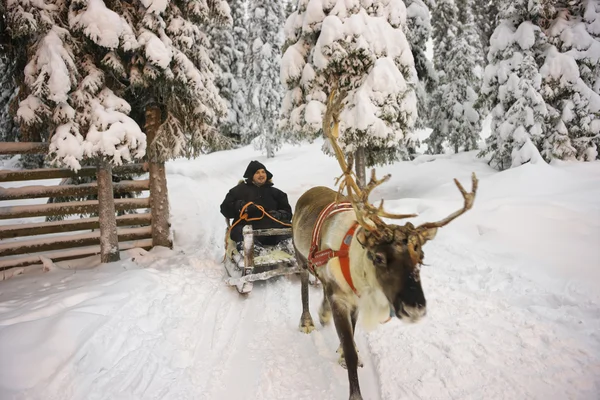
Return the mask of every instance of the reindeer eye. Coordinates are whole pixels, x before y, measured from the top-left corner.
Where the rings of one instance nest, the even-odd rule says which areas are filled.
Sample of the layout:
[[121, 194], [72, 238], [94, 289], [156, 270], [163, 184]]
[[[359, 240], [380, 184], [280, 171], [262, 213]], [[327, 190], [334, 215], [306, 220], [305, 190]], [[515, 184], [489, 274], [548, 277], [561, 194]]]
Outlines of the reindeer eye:
[[374, 264], [380, 266], [384, 266], [386, 263], [386, 258], [384, 254], [382, 253], [375, 253], [374, 255], [373, 253], [372, 259]]

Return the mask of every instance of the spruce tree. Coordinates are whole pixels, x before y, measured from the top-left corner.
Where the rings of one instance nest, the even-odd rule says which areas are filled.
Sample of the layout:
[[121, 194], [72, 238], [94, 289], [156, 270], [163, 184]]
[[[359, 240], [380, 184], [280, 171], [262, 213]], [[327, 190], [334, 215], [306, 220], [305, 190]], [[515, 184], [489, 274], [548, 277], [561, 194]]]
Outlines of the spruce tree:
[[489, 103], [492, 110], [492, 132], [487, 141], [487, 147], [479, 155], [490, 155], [489, 163], [494, 167], [500, 169], [518, 166], [527, 162], [537, 162], [540, 158], [539, 149], [546, 130], [545, 119], [548, 114], [547, 106], [541, 92], [542, 79], [539, 68], [546, 44], [546, 38], [537, 24], [543, 17], [543, 7], [539, 0], [507, 1], [500, 4], [500, 23], [492, 35], [482, 90], [482, 94]]
[[219, 130], [223, 135], [232, 139], [237, 143], [247, 143], [248, 126], [247, 121], [248, 114], [247, 107], [247, 85], [245, 77], [246, 61], [248, 50], [248, 40], [247, 19], [245, 14], [246, 4], [245, 0], [232, 0], [230, 3], [232, 19], [232, 25], [215, 24], [210, 28], [209, 35], [211, 40], [209, 54], [216, 67], [216, 82], [220, 95], [227, 104], [227, 113], [219, 122]]
[[485, 60], [489, 51], [490, 45], [490, 38], [499, 21], [498, 18], [498, 8], [496, 0], [472, 0], [472, 6], [473, 14], [479, 36], [480, 45], [482, 49], [483, 61], [485, 67]]
[[459, 26], [455, 42], [450, 51], [447, 66], [446, 75], [448, 79], [447, 83], [449, 91], [443, 102], [450, 111], [448, 140], [450, 146], [455, 152], [472, 150], [477, 149], [481, 128], [481, 114], [474, 108], [479, 95], [481, 80], [478, 70], [482, 62], [480, 44], [470, 7], [470, 1], [461, 0], [465, 7], [459, 7]]
[[[6, 9], [8, 26], [12, 37], [28, 47], [27, 65], [24, 70], [22, 90], [17, 116], [21, 123], [21, 132], [25, 141], [49, 140], [51, 156], [54, 162], [76, 170], [81, 167], [80, 162], [86, 157], [105, 156], [116, 164], [131, 160], [132, 156], [143, 156], [145, 149], [145, 138], [138, 126], [128, 117], [129, 105], [120, 97], [114, 94], [107, 83], [105, 73], [94, 64], [94, 54], [86, 53], [90, 45], [111, 50], [124, 44], [128, 25], [114, 12], [106, 8], [102, 2], [93, 2], [90, 6], [83, 1], [74, 1], [69, 4], [60, 2], [53, 7], [39, 8], [30, 2], [11, 2]], [[116, 24], [110, 30], [104, 29], [107, 23]], [[36, 138], [32, 133], [42, 136]]]
[[340, 144], [347, 153], [363, 148], [366, 156], [366, 165], [370, 166], [407, 158], [414, 147], [413, 127], [417, 117], [415, 88], [418, 80], [410, 47], [403, 31], [406, 24], [406, 8], [401, 0], [376, 0], [365, 6], [360, 3], [348, 3], [342, 0], [324, 3], [318, 0], [299, 1], [298, 10], [291, 14], [286, 23], [285, 31], [287, 44], [282, 60], [281, 77], [286, 90], [282, 105], [282, 128], [296, 132], [308, 138], [315, 137], [321, 130], [323, 115], [329, 95], [334, 88], [346, 93], [345, 106], [340, 116]]
[[550, 47], [546, 54], [545, 62], [540, 71], [543, 77], [543, 94], [549, 106], [547, 121], [549, 129], [543, 144], [543, 154], [545, 159], [550, 160], [554, 158], [565, 159], [576, 159], [584, 161], [591, 161], [598, 158], [600, 142], [600, 96], [593, 86], [598, 85], [600, 68], [600, 41], [593, 36], [593, 21], [599, 21], [598, 14], [591, 2], [585, 5], [578, 3], [568, 3], [558, 9], [547, 32]]
[[41, 8], [32, 2], [18, 1], [7, 3], [6, 13], [8, 26], [13, 40], [21, 40], [28, 49], [27, 65], [24, 71], [23, 99], [17, 112], [24, 137], [27, 132], [46, 132], [53, 160], [78, 170], [84, 158], [104, 157], [116, 165], [143, 156], [146, 149], [146, 141], [140, 127], [144, 122], [145, 111], [149, 107], [159, 111], [159, 128], [150, 150], [162, 160], [184, 155], [194, 156], [221, 145], [221, 136], [214, 128], [217, 118], [226, 111], [214, 83], [213, 65], [208, 55], [205, 28], [211, 22], [230, 23], [229, 7], [224, 0], [189, 0], [112, 2], [75, 0]]
[[256, 143], [258, 148], [265, 150], [268, 157], [273, 157], [276, 151], [281, 147], [282, 139], [276, 128], [276, 121], [280, 110], [282, 94], [282, 88], [279, 76], [282, 40], [280, 31], [284, 21], [284, 11], [282, 2], [274, 1], [250, 0], [249, 13], [249, 48], [248, 66], [246, 75], [249, 88], [248, 92], [249, 124], [250, 122], [249, 136], [257, 138]]
[[436, 85], [436, 74], [433, 64], [426, 55], [426, 47], [431, 35], [432, 27], [431, 28], [430, 13], [431, 1], [415, 0], [405, 0], [405, 4], [407, 9], [407, 15], [406, 36], [411, 48], [414, 57], [415, 67], [419, 81], [416, 90], [418, 105], [418, 116], [415, 127], [420, 128], [424, 127], [427, 123], [429, 119], [429, 97]]
[[433, 37], [434, 51], [433, 58], [438, 77], [438, 82], [429, 100], [429, 126], [433, 129], [430, 135], [425, 141], [428, 146], [428, 152], [432, 154], [440, 154], [444, 152], [444, 142], [446, 142], [450, 132], [448, 123], [451, 110], [447, 108], [448, 104], [447, 94], [452, 92], [451, 79], [446, 72], [451, 50], [456, 40], [458, 29], [458, 9], [455, 4], [454, 0], [439, 0], [432, 12]]
[[180, 156], [194, 157], [212, 149], [222, 148], [228, 144], [216, 128], [218, 121], [228, 110], [215, 84], [215, 68], [209, 56], [206, 27], [212, 23], [231, 24], [230, 8], [225, 0], [177, 0], [148, 2], [137, 0], [131, 16], [135, 22], [134, 31], [140, 46], [132, 51], [132, 56], [127, 64], [130, 87], [127, 98], [135, 99], [140, 108], [160, 108], [159, 125], [154, 142], [149, 144], [149, 153], [163, 160], [171, 159]]
[[[18, 136], [18, 125], [15, 121], [11, 108], [14, 108], [18, 91], [15, 78], [17, 65], [15, 60], [9, 52], [9, 43], [4, 43], [0, 42], [0, 141], [9, 142], [13, 142], [17, 140]], [[0, 36], [8, 41], [8, 36], [2, 34], [0, 25]]]

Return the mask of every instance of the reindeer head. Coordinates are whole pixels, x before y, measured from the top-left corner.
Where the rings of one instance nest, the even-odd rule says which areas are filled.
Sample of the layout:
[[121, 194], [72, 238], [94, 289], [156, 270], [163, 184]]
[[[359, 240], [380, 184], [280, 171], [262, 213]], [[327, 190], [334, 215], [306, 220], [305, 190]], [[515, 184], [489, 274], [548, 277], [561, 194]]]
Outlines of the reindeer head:
[[375, 179], [375, 173], [373, 169], [371, 181], [357, 196], [350, 188], [351, 199], [361, 227], [357, 238], [367, 252], [367, 257], [372, 261], [377, 280], [394, 311], [397, 317], [414, 323], [426, 314], [426, 301], [420, 281], [420, 269], [424, 257], [423, 246], [436, 236], [437, 229], [445, 225], [472, 207], [476, 193], [478, 182], [474, 173], [472, 177], [472, 192], [467, 193], [459, 182], [454, 180], [464, 198], [464, 204], [462, 208], [441, 221], [422, 224], [416, 227], [412, 223], [408, 222], [403, 225], [387, 224], [380, 218], [400, 219], [415, 216], [414, 214], [406, 215], [389, 214], [383, 211], [383, 200], [378, 208], [368, 203], [368, 196], [372, 189], [388, 179], [389, 175], [380, 180]]
[[367, 252], [367, 256], [373, 264], [376, 278], [395, 314], [399, 318], [415, 323], [426, 314], [426, 301], [420, 281], [420, 268], [424, 259], [423, 247], [427, 241], [434, 238], [438, 228], [447, 224], [472, 207], [476, 194], [478, 183], [476, 176], [472, 174], [472, 191], [467, 193], [458, 180], [454, 180], [464, 199], [464, 206], [441, 221], [422, 224], [416, 227], [410, 221], [402, 226], [383, 222], [382, 218], [399, 219], [415, 217], [415, 214], [389, 214], [383, 210], [383, 200], [378, 208], [369, 203], [369, 195], [373, 189], [389, 179], [389, 175], [378, 181], [373, 168], [371, 175], [371, 180], [365, 188], [358, 188], [351, 169], [352, 156], [347, 163], [336, 140], [338, 136], [338, 117], [341, 110], [344, 96], [340, 96], [334, 100], [335, 90], [330, 97], [323, 124], [324, 131], [330, 140], [344, 174], [338, 180], [340, 192], [346, 189], [361, 228], [357, 234], [357, 238]]

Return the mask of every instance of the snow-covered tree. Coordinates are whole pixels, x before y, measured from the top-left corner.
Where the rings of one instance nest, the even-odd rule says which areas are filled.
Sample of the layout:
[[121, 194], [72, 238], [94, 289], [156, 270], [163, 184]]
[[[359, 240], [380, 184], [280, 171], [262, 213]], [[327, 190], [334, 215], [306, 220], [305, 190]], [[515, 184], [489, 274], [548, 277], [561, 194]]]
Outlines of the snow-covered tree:
[[447, 102], [455, 100], [454, 98], [448, 99], [446, 94], [452, 91], [447, 74], [447, 65], [452, 47], [455, 42], [458, 28], [458, 8], [453, 0], [440, 0], [436, 4], [432, 12], [433, 37], [434, 51], [433, 57], [438, 78], [438, 82], [429, 100], [429, 126], [433, 129], [430, 135], [426, 140], [428, 147], [428, 152], [434, 154], [439, 154], [444, 152], [443, 144], [447, 140], [450, 128], [448, 124], [450, 111], [447, 107]]
[[[432, 15], [431, 19], [433, 32], [432, 36], [434, 48], [433, 60], [436, 71], [443, 71], [450, 50], [452, 45], [455, 41], [458, 27], [458, 9], [454, 0], [438, 0], [432, 11]], [[443, 78], [439, 78], [443, 81]]]
[[543, 146], [544, 159], [550, 160], [554, 158], [590, 161], [598, 158], [600, 142], [600, 97], [597, 86], [600, 82], [600, 41], [592, 35], [595, 30], [593, 20], [600, 26], [599, 12], [600, 2], [589, 2], [566, 6], [559, 10], [547, 32], [550, 47], [546, 54], [545, 62], [540, 71], [543, 78], [543, 94], [548, 106], [549, 111], [547, 120], [549, 127]]
[[472, 0], [472, 5], [474, 20], [476, 24], [479, 36], [480, 44], [482, 50], [483, 60], [485, 63], [485, 55], [489, 53], [491, 35], [498, 24], [498, 13], [497, 0]]
[[587, 86], [591, 88], [595, 93], [600, 94], [600, 63], [598, 60], [600, 57], [600, 51], [598, 48], [598, 42], [600, 42], [600, 3], [596, 0], [583, 0], [578, 10], [584, 24], [586, 32], [589, 34], [589, 40], [587, 40], [588, 48], [580, 52], [580, 71], [581, 77]]
[[129, 106], [122, 98], [115, 96], [105, 84], [103, 74], [90, 64], [90, 58], [85, 56], [86, 40], [90, 40], [105, 48], [117, 48], [127, 42], [127, 24], [115, 13], [107, 9], [101, 0], [88, 2], [78, 1], [50, 4], [20, 1], [7, 2], [6, 12], [9, 29], [13, 39], [20, 40], [29, 46], [27, 64], [24, 71], [22, 100], [16, 113], [24, 131], [35, 131], [44, 135], [39, 140], [49, 140], [54, 161], [74, 169], [80, 168], [80, 161], [85, 157], [104, 156], [115, 164], [143, 155], [145, 150], [145, 137], [137, 125], [127, 115]]
[[325, 2], [318, 0], [301, 0], [296, 11], [287, 20], [285, 30], [287, 45], [282, 61], [281, 78], [286, 91], [282, 105], [282, 128], [301, 133], [308, 137], [314, 137], [321, 129], [323, 115], [329, 95], [335, 87], [346, 93], [345, 106], [340, 116], [340, 144], [347, 153], [363, 148], [368, 166], [408, 157], [414, 142], [412, 131], [417, 115], [415, 87], [418, 81], [413, 56], [403, 30], [406, 25], [406, 9], [402, 0], [384, 0], [348, 2], [341, 0]]
[[[432, 116], [430, 124], [433, 130], [427, 141], [430, 153], [437, 154], [444, 152], [445, 145], [449, 145], [454, 152], [476, 150], [481, 128], [481, 116], [475, 108], [475, 104], [478, 99], [481, 81], [479, 66], [481, 62], [481, 48], [470, 6], [470, 1], [462, 0], [455, 4], [450, 0], [438, 3], [442, 9], [440, 13], [436, 12], [434, 18], [444, 16], [456, 16], [456, 20], [436, 21], [436, 29], [445, 29], [450, 24], [454, 25], [456, 32], [451, 41], [443, 40], [441, 49], [434, 47], [434, 55], [438, 54], [438, 59], [445, 59], [444, 64], [440, 65], [441, 84], [435, 90], [430, 103]], [[443, 37], [436, 31], [438, 39]]]
[[77, 170], [84, 158], [102, 157], [117, 165], [145, 155], [146, 139], [140, 128], [146, 106], [152, 104], [160, 106], [164, 117], [151, 148], [164, 159], [186, 154], [197, 154], [215, 143], [220, 137], [211, 126], [225, 110], [213, 81], [212, 64], [206, 52], [206, 37], [200, 26], [212, 19], [227, 21], [230, 17], [228, 4], [221, 0], [208, 1], [142, 0], [126, 2], [105, 2], [101, 0], [77, 0], [51, 3], [22, 1], [7, 1], [6, 14], [11, 35], [28, 46], [28, 59], [24, 74], [25, 89], [17, 114], [23, 126], [47, 133], [53, 160]]
[[15, 98], [18, 92], [15, 77], [16, 64], [6, 52], [0, 43], [0, 141], [9, 142], [15, 142], [18, 136], [18, 127], [11, 112], [11, 107], [13, 106]]
[[219, 123], [219, 129], [222, 134], [233, 139], [237, 142], [247, 142], [246, 136], [248, 132], [247, 115], [247, 86], [245, 78], [246, 63], [245, 58], [248, 52], [248, 37], [246, 11], [246, 2], [242, 0], [230, 0], [232, 19], [232, 25], [218, 25], [211, 27], [209, 34], [211, 39], [209, 55], [217, 70], [217, 85], [220, 94], [227, 104], [227, 114]]
[[[220, 117], [225, 115], [227, 108], [215, 84], [215, 69], [208, 52], [208, 38], [204, 28], [212, 23], [232, 24], [229, 6], [225, 0], [137, 0], [130, 15], [134, 23], [134, 34], [140, 46], [131, 50], [132, 54], [128, 63], [128, 79], [131, 85], [128, 97], [136, 100], [143, 107], [155, 113], [161, 110], [160, 115], [155, 115], [151, 118], [160, 122], [153, 142], [149, 144], [149, 153], [163, 160], [185, 155], [193, 157], [211, 149], [221, 147], [223, 138], [215, 127]], [[126, 2], [116, 2], [127, 8]]]
[[284, 14], [283, 3], [276, 1], [250, 0], [249, 13], [249, 37], [250, 49], [248, 59], [248, 66], [246, 75], [249, 88], [248, 92], [249, 96], [248, 100], [250, 129], [249, 136], [254, 138], [258, 148], [265, 149], [268, 157], [273, 157], [276, 150], [280, 148], [282, 139], [277, 130], [277, 120], [279, 113], [283, 91], [279, 77], [281, 50], [283, 39], [281, 29], [284, 22]]
[[407, 11], [407, 23], [405, 33], [414, 57], [415, 67], [419, 81], [416, 90], [418, 102], [418, 116], [415, 127], [421, 128], [425, 126], [429, 118], [429, 96], [433, 90], [436, 84], [436, 77], [435, 70], [432, 63], [427, 56], [426, 51], [426, 47], [431, 35], [430, 9], [434, 3], [430, 0], [404, 0]]
[[492, 111], [492, 132], [487, 141], [487, 148], [482, 151], [481, 155], [490, 154], [490, 165], [502, 169], [540, 160], [539, 148], [545, 132], [545, 119], [548, 113], [547, 106], [541, 93], [542, 77], [539, 70], [539, 61], [543, 54], [546, 42], [545, 37], [537, 23], [542, 16], [543, 8], [538, 0], [505, 1], [500, 6], [500, 23], [492, 35], [482, 90], [482, 94], [489, 101]]

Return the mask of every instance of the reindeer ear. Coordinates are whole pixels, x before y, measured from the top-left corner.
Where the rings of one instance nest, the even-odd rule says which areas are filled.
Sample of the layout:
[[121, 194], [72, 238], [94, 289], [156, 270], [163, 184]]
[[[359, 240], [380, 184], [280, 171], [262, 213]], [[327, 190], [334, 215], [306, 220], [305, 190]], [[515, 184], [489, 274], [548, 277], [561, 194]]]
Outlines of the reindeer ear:
[[437, 233], [438, 228], [436, 227], [432, 228], [429, 228], [423, 231], [422, 238], [426, 241], [434, 239]]

